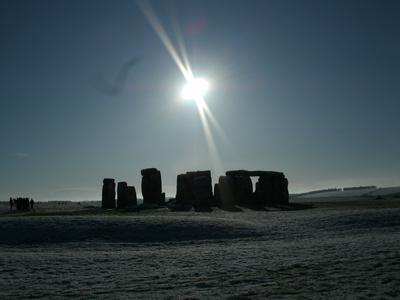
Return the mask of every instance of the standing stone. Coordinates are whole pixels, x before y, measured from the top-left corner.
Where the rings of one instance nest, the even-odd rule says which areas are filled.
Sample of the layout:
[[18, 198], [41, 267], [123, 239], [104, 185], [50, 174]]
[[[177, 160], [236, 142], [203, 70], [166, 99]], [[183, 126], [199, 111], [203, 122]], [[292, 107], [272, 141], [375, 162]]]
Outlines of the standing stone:
[[256, 185], [256, 190], [255, 195], [256, 193], [257, 204], [264, 205], [288, 204], [288, 199], [287, 180], [283, 173], [277, 172], [267, 172], [260, 177]]
[[[238, 204], [244, 205], [248, 204], [262, 206], [280, 204], [289, 204], [288, 181], [283, 173], [271, 171], [256, 171], [236, 170], [234, 171], [227, 171], [225, 174], [233, 179], [234, 193], [235, 199]], [[251, 176], [258, 176], [259, 178], [256, 184], [256, 188], [253, 194], [252, 189]]]
[[234, 187], [233, 178], [230, 176], [220, 176], [219, 178], [218, 185], [219, 195], [221, 203], [222, 208], [232, 208], [235, 206]]
[[214, 200], [212, 188], [211, 173], [210, 171], [196, 171], [194, 172], [188, 172], [185, 174], [181, 174], [177, 176], [177, 184], [176, 203], [179, 205], [192, 205], [199, 208], [203, 207], [208, 207], [212, 205]]
[[127, 206], [128, 202], [127, 186], [127, 182], [118, 182], [117, 189], [117, 208], [124, 208]]
[[212, 192], [211, 177], [209, 173], [209, 176], [194, 176], [193, 181], [193, 187], [194, 197], [193, 206], [198, 207], [208, 207], [212, 205], [213, 197]]
[[289, 204], [289, 196], [288, 185], [288, 181], [286, 177], [283, 179], [282, 186], [282, 204]]
[[105, 209], [111, 208], [115, 208], [115, 184], [114, 180], [115, 179], [107, 178], [103, 180], [102, 197], [102, 208], [107, 208]]
[[186, 174], [180, 174], [178, 175], [177, 176], [177, 184], [176, 195], [175, 200], [176, 198], [176, 203], [180, 205], [192, 205], [193, 193], [190, 179], [188, 175]]
[[247, 205], [251, 204], [253, 190], [251, 178], [248, 176], [234, 176], [233, 179], [233, 187], [234, 191], [235, 203], [241, 205]]
[[214, 205], [219, 206], [221, 206], [221, 200], [219, 187], [218, 183], [215, 183], [214, 186]]
[[272, 183], [269, 177], [264, 176], [260, 176], [257, 182], [256, 181], [256, 186], [254, 196], [254, 200], [255, 198], [254, 204], [258, 206], [265, 206], [269, 203], [270, 204], [272, 204], [272, 196], [273, 198], [272, 191]]
[[141, 170], [142, 177], [141, 188], [142, 186], [143, 204], [155, 204], [160, 205], [164, 204], [165, 200], [165, 195], [162, 191], [161, 175], [160, 171], [155, 168], [150, 168]]
[[127, 206], [137, 206], [137, 196], [136, 191], [134, 186], [127, 186], [126, 190], [127, 196]]

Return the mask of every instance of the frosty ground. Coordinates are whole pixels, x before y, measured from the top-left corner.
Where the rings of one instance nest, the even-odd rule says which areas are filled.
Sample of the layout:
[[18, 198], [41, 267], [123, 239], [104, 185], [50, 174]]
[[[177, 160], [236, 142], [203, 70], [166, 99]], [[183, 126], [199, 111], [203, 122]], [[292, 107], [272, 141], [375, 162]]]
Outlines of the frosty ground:
[[297, 298], [398, 298], [400, 294], [400, 199], [371, 200], [351, 199], [347, 202], [315, 202], [313, 206], [294, 206], [289, 210], [273, 208], [259, 211], [241, 208], [236, 211], [227, 211], [215, 208], [210, 212], [171, 212], [165, 209], [130, 212], [107, 212], [91, 207], [61, 211], [56, 208], [27, 214], [8, 214], [5, 205], [0, 213], [0, 299], [47, 298], [98, 298], [117, 299], [124, 298], [157, 299], [214, 298], [253, 299], [270, 297], [274, 299]]

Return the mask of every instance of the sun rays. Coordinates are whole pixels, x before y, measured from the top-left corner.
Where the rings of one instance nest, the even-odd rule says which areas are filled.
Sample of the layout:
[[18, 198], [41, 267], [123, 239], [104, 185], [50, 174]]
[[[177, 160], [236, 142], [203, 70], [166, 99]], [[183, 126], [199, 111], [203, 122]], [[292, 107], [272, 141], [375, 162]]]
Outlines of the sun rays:
[[179, 52], [172, 42], [153, 9], [148, 1], [140, 0], [136, 0], [137, 4], [151, 26], [157, 35], [175, 63], [185, 79], [186, 83], [181, 95], [184, 99], [193, 99], [196, 104], [201, 122], [209, 153], [214, 167], [214, 171], [220, 173], [224, 170], [211, 128], [211, 125], [225, 144], [230, 144], [225, 133], [212, 113], [204, 99], [205, 95], [209, 88], [209, 84], [204, 78], [196, 78], [193, 73], [189, 61], [189, 59], [179, 25], [176, 19], [174, 19], [173, 26], [178, 46]]

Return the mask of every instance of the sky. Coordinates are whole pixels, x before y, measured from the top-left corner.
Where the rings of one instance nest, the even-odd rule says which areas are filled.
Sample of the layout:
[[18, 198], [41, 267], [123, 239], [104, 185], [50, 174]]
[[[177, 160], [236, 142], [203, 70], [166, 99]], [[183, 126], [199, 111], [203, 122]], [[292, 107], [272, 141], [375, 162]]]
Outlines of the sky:
[[[169, 195], [175, 195], [176, 174], [194, 170], [211, 170], [214, 183], [225, 170], [236, 169], [283, 171], [289, 181], [289, 190], [293, 193], [322, 188], [366, 185], [391, 186], [400, 185], [400, 1], [294, 1], [285, 0], [243, 1], [154, 1], [149, 3], [176, 48], [179, 37], [184, 43], [193, 74], [208, 79], [211, 88], [204, 99], [221, 130], [210, 126], [219, 160], [210, 150], [195, 101], [183, 101], [180, 92], [186, 80], [135, 1], [46, 1], [4, 1], [0, 3], [0, 200], [18, 196], [32, 197], [38, 200], [74, 200], [101, 199], [102, 178], [111, 177], [135, 186], [140, 195], [141, 169], [154, 166], [161, 171], [164, 191]], [[107, 89], [115, 80], [124, 64], [133, 60], [134, 64], [130, 67], [118, 93], [110, 93]]]

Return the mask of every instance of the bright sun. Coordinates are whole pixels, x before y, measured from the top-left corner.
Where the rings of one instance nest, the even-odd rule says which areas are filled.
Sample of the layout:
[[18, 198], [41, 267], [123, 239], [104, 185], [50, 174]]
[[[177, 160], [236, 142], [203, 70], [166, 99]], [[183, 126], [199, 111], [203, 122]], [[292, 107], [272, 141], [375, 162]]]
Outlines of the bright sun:
[[188, 81], [187, 82], [183, 88], [181, 93], [181, 97], [184, 99], [189, 100], [196, 100], [201, 98], [205, 95], [209, 88], [209, 83], [203, 78], [193, 78], [192, 80]]

